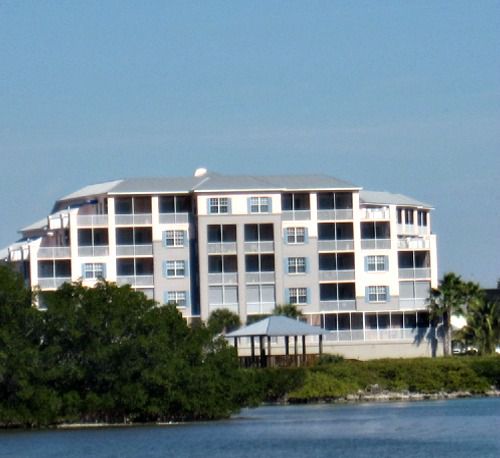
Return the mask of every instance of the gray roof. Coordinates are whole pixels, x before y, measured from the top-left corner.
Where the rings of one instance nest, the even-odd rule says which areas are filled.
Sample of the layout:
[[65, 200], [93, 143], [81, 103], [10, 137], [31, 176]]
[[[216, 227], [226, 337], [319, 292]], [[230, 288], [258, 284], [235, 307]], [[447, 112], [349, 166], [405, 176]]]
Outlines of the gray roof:
[[321, 328], [309, 325], [300, 321], [283, 316], [270, 316], [260, 321], [227, 334], [225, 337], [238, 337], [261, 336], [293, 336], [314, 335], [327, 334], [328, 332]]
[[45, 229], [48, 225], [48, 220], [46, 216], [45, 218], [44, 218], [25, 227], [19, 230], [21, 231], [18, 232], [28, 232], [37, 230], [41, 230]]
[[348, 189], [361, 189], [346, 181], [325, 175], [294, 175], [272, 176], [258, 176], [250, 175], [230, 176], [209, 172], [207, 174], [197, 177], [173, 177], [129, 178], [86, 186], [58, 200], [60, 202], [104, 194], [124, 194], [179, 193], [221, 191], [272, 191], [295, 190]]
[[419, 201], [407, 196], [400, 194], [395, 194], [387, 192], [360, 190], [360, 202], [367, 204], [388, 205], [392, 204], [402, 206], [412, 206], [428, 208], [433, 208], [433, 206], [429, 204]]

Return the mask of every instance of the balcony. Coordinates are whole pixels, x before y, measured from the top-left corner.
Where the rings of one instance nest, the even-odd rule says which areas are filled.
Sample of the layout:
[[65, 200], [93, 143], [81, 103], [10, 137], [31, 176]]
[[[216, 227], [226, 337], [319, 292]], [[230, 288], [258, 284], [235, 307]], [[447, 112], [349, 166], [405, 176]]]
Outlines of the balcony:
[[286, 211], [282, 211], [282, 220], [287, 221], [303, 221], [310, 220], [311, 218], [311, 211], [309, 210], [284, 210]]
[[231, 253], [232, 254], [236, 253], [237, 249], [237, 245], [236, 242], [210, 242], [207, 244], [207, 248], [208, 254], [227, 254]]
[[48, 278], [39, 278], [38, 281], [38, 285], [41, 290], [56, 289], [63, 285], [64, 283], [68, 283], [71, 282], [71, 277], [50, 277]]
[[247, 272], [245, 278], [246, 283], [274, 283], [275, 281], [275, 272]]
[[391, 240], [389, 239], [362, 239], [361, 242], [361, 248], [364, 249], [390, 249], [391, 247]]
[[117, 285], [121, 286], [129, 284], [133, 287], [154, 287], [154, 279], [153, 275], [137, 275], [135, 276], [117, 276]]
[[318, 251], [354, 251], [354, 240], [318, 240]]
[[361, 219], [370, 221], [371, 220], [390, 220], [390, 212], [388, 207], [382, 207], [380, 208], [365, 208], [361, 209]]
[[355, 281], [355, 270], [319, 270], [319, 281]]
[[104, 214], [93, 214], [89, 215], [77, 215], [77, 223], [78, 227], [108, 227], [108, 219], [109, 221], [108, 215]]
[[160, 224], [169, 224], [184, 223], [188, 223], [189, 221], [189, 213], [160, 213], [159, 216], [159, 220]]
[[234, 273], [209, 273], [208, 276], [208, 284], [212, 285], [215, 284], [235, 284], [235, 286], [238, 282], [238, 275], [235, 271]]
[[40, 247], [38, 251], [37, 255], [39, 259], [60, 259], [71, 258], [70, 247]]
[[398, 249], [430, 249], [430, 239], [426, 238], [416, 237], [408, 237], [406, 238], [402, 238], [398, 239]]
[[353, 298], [352, 300], [320, 300], [320, 311], [356, 311], [356, 302]]
[[339, 220], [353, 220], [353, 209], [337, 209], [339, 210], [331, 209], [317, 209], [318, 221], [325, 221], [330, 220], [328, 221]]
[[116, 214], [115, 217], [115, 224], [118, 226], [124, 226], [139, 225], [143, 226], [152, 224], [152, 214]]
[[247, 303], [247, 314], [260, 314], [258, 315], [267, 314], [272, 314], [273, 311], [276, 305], [274, 301], [272, 302], [259, 302], [253, 303], [251, 302]]
[[244, 249], [246, 253], [255, 253], [270, 252], [270, 253], [274, 252], [274, 242], [272, 241], [253, 241], [251, 242], [245, 242], [244, 245]]
[[100, 246], [94, 245], [96, 246], [79, 246], [78, 249], [78, 256], [83, 257], [106, 256], [110, 255], [109, 254], [109, 246], [105, 245]]
[[419, 310], [424, 309], [428, 306], [429, 300], [426, 298], [404, 298], [400, 297], [399, 299], [400, 309], [405, 310]]
[[125, 256], [129, 257], [140, 256], [151, 256], [153, 253], [153, 249], [152, 245], [149, 244], [145, 245], [116, 245], [116, 256]]
[[431, 279], [431, 268], [399, 268], [399, 279]]

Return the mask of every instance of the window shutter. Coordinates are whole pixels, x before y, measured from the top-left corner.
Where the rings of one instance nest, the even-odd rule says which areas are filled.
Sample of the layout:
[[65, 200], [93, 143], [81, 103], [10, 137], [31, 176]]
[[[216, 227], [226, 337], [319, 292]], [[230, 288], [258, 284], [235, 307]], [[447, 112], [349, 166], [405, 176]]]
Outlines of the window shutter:
[[107, 275], [107, 265], [108, 264], [104, 263], [102, 265], [102, 273], [103, 279], [106, 279]]
[[290, 291], [289, 288], [285, 288], [285, 293], [284, 295], [285, 303], [291, 303], [290, 295]]
[[167, 278], [167, 262], [165, 261], [164, 260], [162, 264], [163, 268], [163, 277]]
[[310, 288], [306, 288], [306, 303], [309, 304], [311, 303], [311, 299]]
[[186, 308], [191, 308], [190, 296], [190, 292], [188, 289], [186, 292]]
[[166, 237], [167, 233], [166, 231], [165, 231], [162, 232], [162, 237], [163, 247], [167, 247], [167, 240], [166, 242], [167, 236]]
[[306, 257], [305, 260], [305, 273], [309, 273], [310, 271], [310, 261], [308, 257]]
[[386, 286], [386, 302], [390, 302], [391, 301], [390, 292], [390, 287], [388, 286]]
[[365, 302], [369, 302], [369, 287], [365, 287]]
[[365, 272], [368, 272], [368, 256], [365, 256], [364, 259], [364, 266]]
[[284, 257], [283, 260], [283, 268], [285, 273], [287, 274], [289, 273], [288, 266], [288, 259], [289, 259], [288, 257]]
[[288, 240], [288, 229], [286, 228], [284, 229], [283, 230], [283, 240], [284, 244], [288, 244], [289, 243]]
[[268, 212], [271, 213], [272, 213], [272, 197], [268, 197], [267, 200], [268, 198]]
[[211, 214], [210, 207], [210, 198], [207, 198], [206, 204], [207, 206], [207, 214]]
[[168, 304], [168, 291], [164, 291], [163, 298], [163, 304]]
[[384, 265], [385, 271], [388, 271], [389, 269], [389, 258], [386, 254], [384, 257]]
[[228, 214], [232, 214], [232, 199], [228, 197]]
[[307, 227], [304, 227], [304, 243], [308, 243], [309, 242], [308, 229]]
[[251, 197], [248, 197], [247, 200], [247, 213], [250, 214], [251, 214]]

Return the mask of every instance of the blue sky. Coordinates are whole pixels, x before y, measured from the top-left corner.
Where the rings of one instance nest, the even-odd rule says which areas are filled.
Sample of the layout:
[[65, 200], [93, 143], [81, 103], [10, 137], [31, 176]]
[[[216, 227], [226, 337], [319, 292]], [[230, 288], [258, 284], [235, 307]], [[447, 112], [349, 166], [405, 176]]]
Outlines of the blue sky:
[[0, 182], [0, 247], [17, 239], [17, 229], [45, 216], [56, 198], [87, 184], [131, 176], [188, 176], [199, 166], [227, 174], [272, 174], [327, 173], [370, 189], [403, 193], [434, 205], [433, 225], [438, 237], [440, 272], [454, 271], [485, 286], [494, 286], [500, 274], [500, 1], [492, 1], [258, 1], [135, 1], [0, 1], [0, 152], [2, 176]]

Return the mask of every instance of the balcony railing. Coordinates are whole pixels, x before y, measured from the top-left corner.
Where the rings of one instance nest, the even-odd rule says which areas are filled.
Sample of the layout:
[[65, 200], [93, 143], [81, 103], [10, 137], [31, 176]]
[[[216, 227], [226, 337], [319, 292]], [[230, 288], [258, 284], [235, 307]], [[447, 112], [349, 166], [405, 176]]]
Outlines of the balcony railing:
[[236, 302], [228, 302], [224, 303], [209, 303], [209, 309], [210, 313], [215, 310], [222, 309], [227, 309], [232, 312], [236, 314], [238, 314], [239, 310], [238, 309], [238, 303]]
[[354, 250], [354, 240], [318, 240], [318, 251], [350, 251]]
[[238, 275], [235, 271], [235, 273], [209, 273], [208, 276], [208, 283], [211, 284], [237, 284], [238, 282]]
[[287, 221], [301, 221], [310, 220], [311, 218], [311, 214], [310, 210], [285, 210], [283, 211], [282, 212], [282, 220]]
[[361, 248], [364, 249], [390, 249], [391, 247], [391, 240], [389, 239], [362, 239], [361, 242]]
[[429, 302], [430, 301], [426, 298], [399, 298], [400, 309], [409, 310], [413, 310], [426, 308]]
[[414, 237], [408, 238], [398, 239], [398, 249], [430, 249], [430, 240], [426, 238]]
[[324, 301], [320, 300], [320, 311], [356, 311], [356, 300], [338, 300]]
[[389, 208], [385, 207], [381, 207], [383, 208], [365, 208], [361, 210], [361, 218], [364, 220], [388, 220], [390, 217], [390, 213]]
[[149, 256], [153, 254], [153, 250], [152, 245], [116, 245], [116, 256]]
[[77, 225], [80, 227], [107, 227], [109, 218], [107, 214], [95, 214], [91, 215], [77, 215]]
[[40, 247], [37, 254], [39, 259], [56, 259], [71, 258], [70, 247]]
[[244, 248], [245, 252], [249, 253], [262, 252], [273, 252], [274, 250], [274, 242], [272, 241], [256, 241], [254, 242], [245, 242], [244, 244]]
[[399, 278], [402, 279], [427, 279], [431, 277], [431, 269], [429, 268], [400, 268], [399, 271]]
[[274, 283], [275, 279], [275, 272], [247, 272], [245, 278], [246, 283]]
[[207, 244], [207, 248], [208, 254], [219, 254], [236, 253], [237, 249], [237, 245], [236, 242], [210, 242]]
[[39, 278], [38, 281], [38, 285], [41, 290], [50, 289], [56, 289], [63, 285], [64, 283], [71, 282], [71, 277], [51, 277], [49, 278]]
[[100, 246], [94, 245], [96, 246], [79, 246], [78, 249], [78, 255], [81, 257], [108, 256], [109, 254], [109, 246], [105, 245]]
[[273, 311], [276, 305], [274, 301], [272, 302], [248, 302], [247, 305], [247, 314], [271, 314]]
[[152, 225], [152, 214], [116, 214], [115, 217], [115, 224], [118, 225]]
[[391, 328], [387, 329], [366, 329], [330, 331], [328, 334], [324, 335], [324, 342], [338, 342], [361, 341], [399, 340], [406, 340], [413, 341], [419, 328], [414, 329], [410, 328]]
[[127, 276], [123, 276], [119, 275], [117, 278], [117, 284], [121, 286], [126, 284], [130, 285], [134, 287], [143, 287], [147, 286], [152, 288], [154, 284], [154, 279], [153, 275], [143, 275]]
[[319, 270], [319, 281], [355, 281], [355, 270]]
[[329, 220], [353, 220], [353, 209], [317, 209], [318, 220], [322, 221]]
[[189, 213], [160, 213], [159, 218], [160, 225], [161, 224], [165, 224], [184, 223], [188, 223], [189, 221]]

